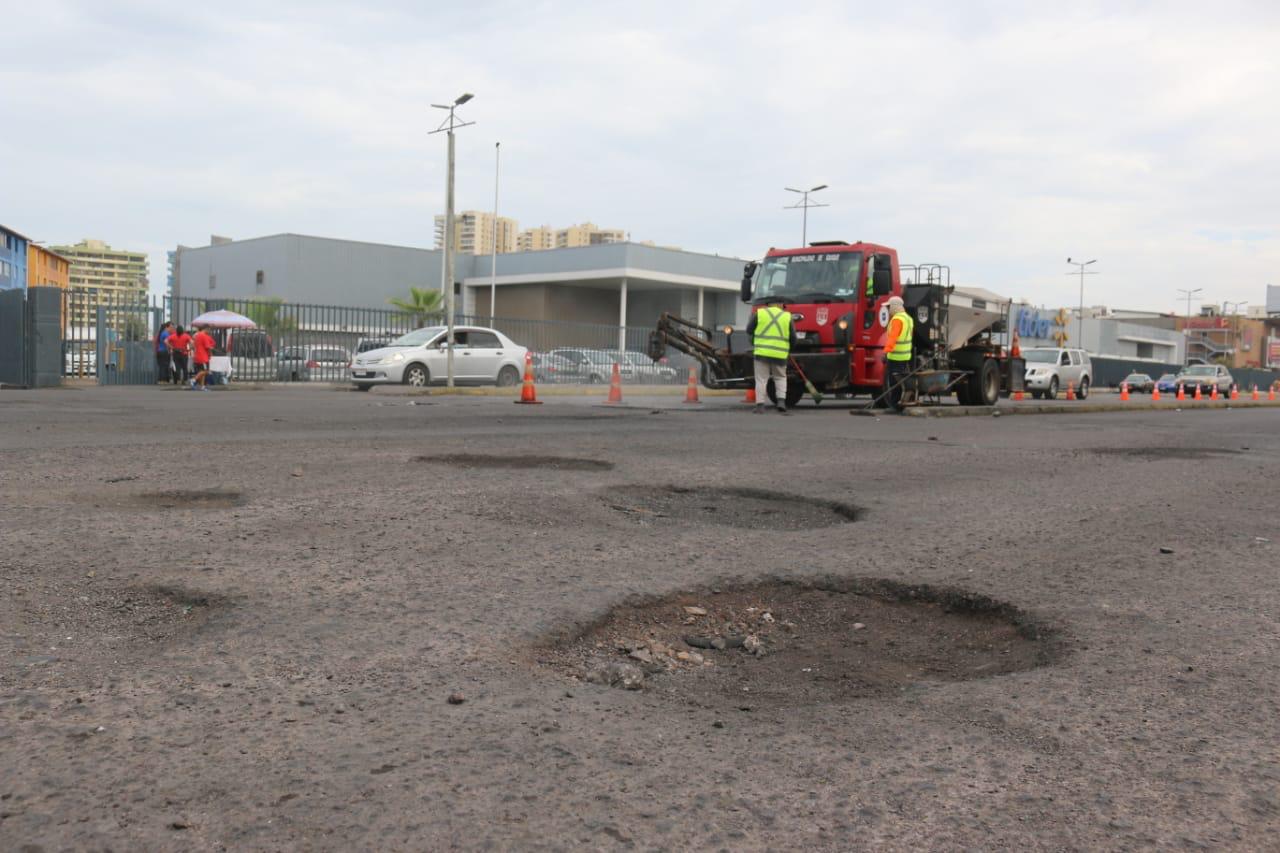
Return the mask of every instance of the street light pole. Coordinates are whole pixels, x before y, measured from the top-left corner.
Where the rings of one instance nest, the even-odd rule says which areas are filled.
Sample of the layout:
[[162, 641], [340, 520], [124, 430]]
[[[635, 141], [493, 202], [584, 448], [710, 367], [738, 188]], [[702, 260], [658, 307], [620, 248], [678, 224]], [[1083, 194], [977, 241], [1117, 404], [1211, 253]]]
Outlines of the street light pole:
[[[1078, 274], [1080, 278], [1079, 297], [1078, 346], [1082, 349], [1084, 348], [1083, 335], [1083, 327], [1084, 287], [1084, 276], [1091, 274], [1095, 275], [1099, 273], [1091, 271], [1087, 273], [1084, 268], [1096, 262], [1096, 259], [1085, 262], [1074, 262], [1071, 257], [1068, 257], [1067, 263], [1078, 267]], [[1075, 271], [1067, 275], [1077, 275]]]
[[446, 131], [448, 141], [444, 254], [444, 280], [447, 321], [447, 344], [446, 385], [453, 389], [455, 376], [454, 351], [455, 300], [454, 291], [454, 216], [455, 128], [469, 126], [475, 122], [460, 122], [455, 119], [455, 109], [473, 98], [473, 94], [465, 93], [456, 98], [451, 105], [431, 104], [435, 108], [448, 110], [448, 118], [432, 134]]
[[788, 191], [802, 195], [802, 200], [794, 205], [788, 206], [784, 206], [784, 209], [802, 209], [803, 213], [802, 218], [802, 246], [807, 246], [807, 210], [812, 207], [826, 207], [830, 205], [809, 202], [809, 194], [828, 188], [828, 185], [822, 184], [807, 190], [796, 189], [788, 187], [783, 188]]
[[494, 326], [496, 293], [496, 264], [497, 244], [499, 228], [498, 217], [499, 192], [500, 152], [500, 142], [495, 142], [495, 195], [493, 219], [492, 240], [490, 296], [490, 325]]
[[1191, 302], [1194, 295], [1202, 292], [1202, 288], [1196, 288], [1194, 289], [1178, 289], [1178, 292], [1186, 297], [1187, 303], [1187, 319], [1191, 319]]

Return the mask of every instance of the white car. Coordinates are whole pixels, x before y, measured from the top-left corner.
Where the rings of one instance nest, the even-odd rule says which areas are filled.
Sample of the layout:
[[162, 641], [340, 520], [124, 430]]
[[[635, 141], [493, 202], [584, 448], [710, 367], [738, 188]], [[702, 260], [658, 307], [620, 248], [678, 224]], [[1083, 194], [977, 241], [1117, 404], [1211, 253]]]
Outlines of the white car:
[[1092, 366], [1089, 354], [1085, 350], [1049, 347], [1033, 347], [1022, 350], [1022, 354], [1026, 364], [1025, 386], [1035, 398], [1055, 399], [1059, 393], [1065, 393], [1069, 386], [1073, 386], [1078, 399], [1085, 400], [1088, 396], [1092, 380]]
[[[440, 325], [416, 330], [396, 339], [384, 347], [358, 354], [351, 363], [350, 379], [359, 391], [367, 391], [378, 384], [404, 384], [416, 387], [445, 383], [447, 368], [447, 329]], [[518, 345], [494, 329], [459, 325], [454, 332], [454, 377], [457, 384], [475, 385], [490, 384], [506, 387], [517, 385], [521, 380], [526, 348]]]

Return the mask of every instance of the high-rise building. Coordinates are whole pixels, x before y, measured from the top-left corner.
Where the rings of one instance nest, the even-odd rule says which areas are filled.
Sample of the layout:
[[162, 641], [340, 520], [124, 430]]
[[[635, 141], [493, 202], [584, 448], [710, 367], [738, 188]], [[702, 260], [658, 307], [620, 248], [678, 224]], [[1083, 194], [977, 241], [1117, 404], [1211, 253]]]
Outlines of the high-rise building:
[[86, 239], [74, 245], [52, 247], [54, 251], [70, 261], [69, 284], [72, 289], [85, 289], [86, 296], [72, 300], [73, 311], [69, 322], [74, 326], [88, 326], [96, 322], [97, 307], [136, 300], [142, 303], [147, 297], [149, 263], [146, 253], [113, 249], [101, 240]]
[[556, 231], [555, 242], [555, 248], [567, 248], [614, 243], [626, 242], [626, 235], [624, 231], [613, 229], [602, 229], [590, 222], [586, 222], [579, 225], [574, 225]]
[[[479, 255], [492, 254], [493, 246], [495, 216], [488, 212], [470, 210], [455, 214], [455, 251]], [[496, 218], [497, 224], [497, 253], [516, 252], [518, 223], [514, 219], [500, 216]], [[435, 220], [435, 249], [443, 248], [445, 241], [445, 215], [436, 215]]]
[[556, 230], [548, 226], [544, 225], [534, 228], [526, 229], [520, 232], [518, 240], [518, 250], [522, 252], [547, 250], [556, 248]]

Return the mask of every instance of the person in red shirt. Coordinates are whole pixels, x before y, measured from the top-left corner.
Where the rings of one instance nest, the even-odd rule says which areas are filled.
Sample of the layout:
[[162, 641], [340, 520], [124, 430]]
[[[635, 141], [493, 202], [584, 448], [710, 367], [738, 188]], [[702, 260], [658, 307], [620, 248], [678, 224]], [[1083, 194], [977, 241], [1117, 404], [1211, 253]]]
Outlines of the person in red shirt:
[[208, 332], [206, 328], [202, 328], [197, 332], [192, 341], [195, 355], [194, 362], [194, 367], [196, 374], [191, 381], [191, 386], [193, 390], [198, 386], [203, 390], [207, 390], [207, 378], [209, 371], [209, 361], [216, 343], [214, 339]]
[[172, 380], [173, 384], [179, 384], [186, 381], [190, 375], [189, 358], [189, 352], [191, 341], [191, 336], [182, 326], [178, 326], [176, 332], [166, 337], [166, 343], [172, 356], [173, 362]]

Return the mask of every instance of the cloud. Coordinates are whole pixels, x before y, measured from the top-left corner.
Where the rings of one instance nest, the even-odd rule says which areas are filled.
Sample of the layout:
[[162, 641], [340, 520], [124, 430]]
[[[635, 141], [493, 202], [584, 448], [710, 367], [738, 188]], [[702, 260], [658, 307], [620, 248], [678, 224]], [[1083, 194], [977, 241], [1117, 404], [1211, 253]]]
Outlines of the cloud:
[[[590, 220], [665, 244], [746, 256], [799, 241], [799, 222], [784, 185], [830, 183], [809, 219], [813, 238], [870, 239], [897, 246], [907, 260], [948, 262], [959, 279], [1046, 304], [1074, 304], [1075, 288], [1063, 262], [1069, 254], [1100, 258], [1087, 300], [1127, 307], [1175, 308], [1177, 287], [1204, 286], [1206, 299], [1261, 301], [1263, 285], [1279, 280], [1280, 232], [1275, 201], [1280, 175], [1273, 149], [1280, 121], [1276, 90], [1280, 11], [1271, 3], [1220, 3], [1210, 17], [1192, 3], [909, 3], [864, 8], [827, 1], [786, 8], [766, 3], [479, 3], [446, 7], [406, 2], [228, 3], [188, 8], [160, 2], [63, 2], [15, 7], [57, 52], [26, 38], [0, 57], [0, 110], [32, 118], [23, 133], [0, 136], [7, 220], [59, 242], [93, 234], [127, 247], [201, 243], [211, 231], [248, 237], [285, 230], [426, 246], [443, 199], [444, 142], [432, 103], [475, 92], [462, 114], [477, 124], [457, 132], [459, 206], [486, 208], [492, 203], [494, 141], [502, 141], [503, 211], [529, 225]], [[152, 261], [152, 282], [163, 283], [163, 255]]]

